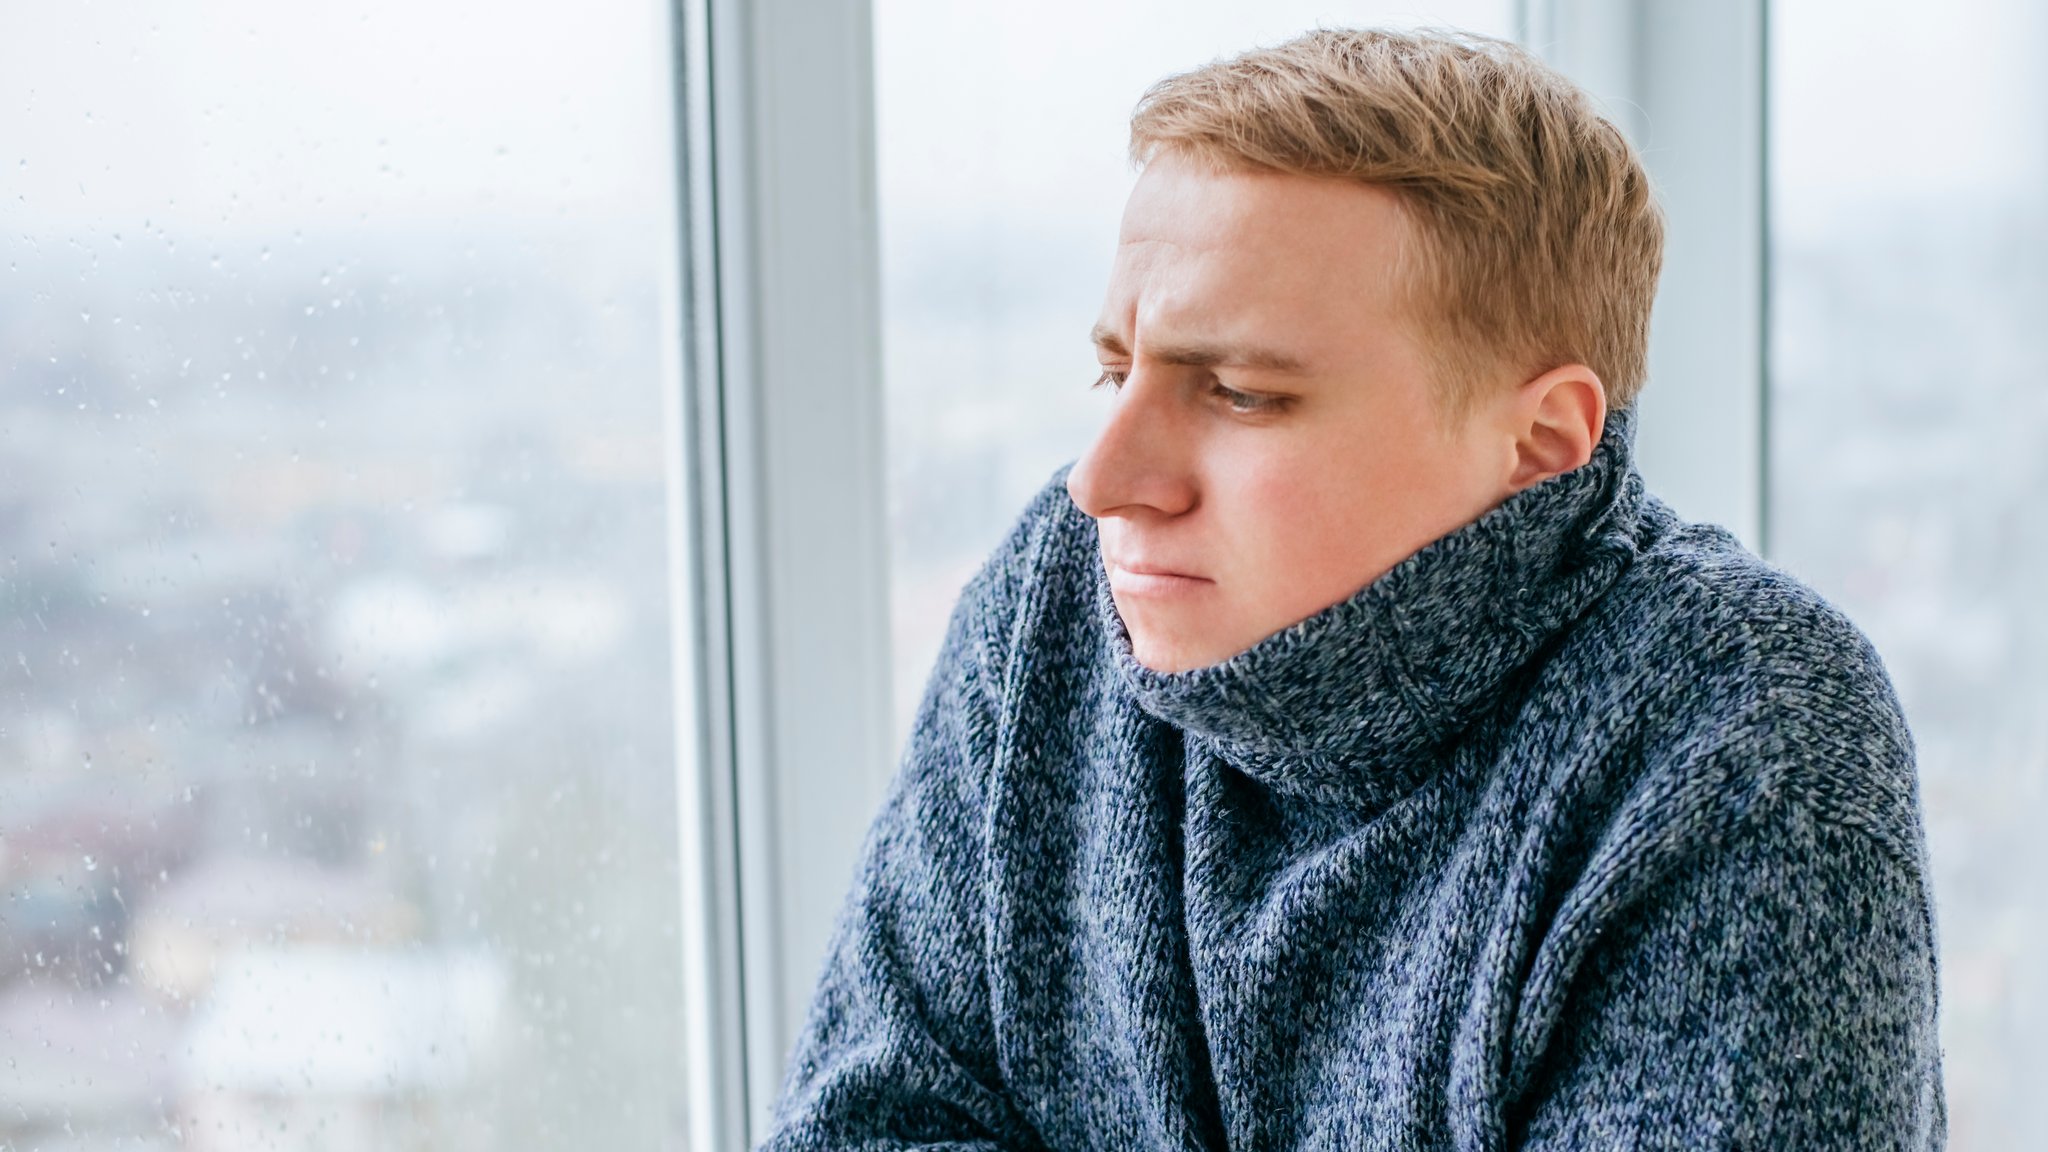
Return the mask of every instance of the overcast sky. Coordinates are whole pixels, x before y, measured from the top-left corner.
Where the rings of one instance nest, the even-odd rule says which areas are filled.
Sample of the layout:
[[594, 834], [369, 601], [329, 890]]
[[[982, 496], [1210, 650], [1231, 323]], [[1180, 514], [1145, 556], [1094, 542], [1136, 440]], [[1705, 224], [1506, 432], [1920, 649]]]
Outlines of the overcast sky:
[[336, 221], [384, 222], [498, 215], [517, 217], [645, 204], [668, 170], [666, 11], [653, 3], [543, 3], [536, 0], [348, 0], [344, 3], [282, 5], [266, 0], [187, 0], [178, 4], [102, 0], [98, 3], [18, 3], [0, 8], [0, 186], [14, 243], [22, 230], [155, 225], [264, 231]]
[[[569, 5], [528, 0], [354, 0], [341, 4], [278, 5], [267, 0], [8, 4], [0, 13], [0, 169], [11, 230], [138, 220], [258, 229], [323, 220], [598, 211], [659, 195], [669, 159], [666, 7], [640, 0]], [[890, 211], [911, 219], [957, 211], [1101, 214], [1121, 199], [1123, 118], [1143, 88], [1162, 74], [1320, 24], [1437, 23], [1510, 34], [1514, 0], [1332, 3], [1327, 0], [1043, 0], [1030, 4], [965, 4], [950, 0], [875, 0], [882, 190]], [[1776, 5], [1778, 135], [1800, 149], [1783, 167], [1785, 210], [2039, 186], [2044, 149], [2033, 145], [2048, 92], [2032, 62], [2048, 44], [2048, 5], [2009, 0], [1786, 0]]]

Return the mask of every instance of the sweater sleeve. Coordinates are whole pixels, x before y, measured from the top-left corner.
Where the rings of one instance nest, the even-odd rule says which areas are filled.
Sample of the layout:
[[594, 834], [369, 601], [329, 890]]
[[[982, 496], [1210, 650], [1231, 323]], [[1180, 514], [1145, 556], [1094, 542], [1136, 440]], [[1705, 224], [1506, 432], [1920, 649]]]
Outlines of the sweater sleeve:
[[1006, 599], [1002, 552], [964, 592], [926, 690], [903, 760], [866, 837], [853, 883], [839, 915], [803, 1029], [795, 1045], [764, 1152], [828, 1149], [1008, 1149], [1038, 1146], [1004, 1090], [995, 1053], [985, 947], [984, 845], [987, 777], [994, 755], [996, 714], [986, 666], [1002, 629], [990, 602]]
[[1780, 796], [1698, 852], [1604, 930], [1567, 995], [1560, 1028], [1516, 1114], [1522, 1149], [1934, 1149], [1942, 1145], [1945, 1121], [1936, 1020], [1936, 952], [1930, 900], [1922, 862], [1899, 848], [1920, 838], [1885, 838], [1853, 822], [1824, 818], [1806, 803]]

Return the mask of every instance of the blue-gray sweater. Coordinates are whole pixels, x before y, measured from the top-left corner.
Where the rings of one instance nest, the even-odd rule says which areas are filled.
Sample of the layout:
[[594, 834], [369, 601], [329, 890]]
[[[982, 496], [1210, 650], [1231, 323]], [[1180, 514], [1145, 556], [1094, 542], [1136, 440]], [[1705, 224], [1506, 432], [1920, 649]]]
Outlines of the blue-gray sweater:
[[1619, 413], [1587, 466], [1529, 489], [1426, 547], [1354, 596], [1214, 667], [1165, 675], [1136, 664], [1102, 572], [1094, 528], [1054, 478], [962, 596], [899, 773], [872, 830], [784, 1089], [768, 1149], [1286, 1149], [1931, 1148], [1943, 1142], [1932, 913], [1910, 739], [1878, 656], [1842, 614], [1715, 528], [1684, 523], [1644, 490], [1630, 459], [1633, 416]]

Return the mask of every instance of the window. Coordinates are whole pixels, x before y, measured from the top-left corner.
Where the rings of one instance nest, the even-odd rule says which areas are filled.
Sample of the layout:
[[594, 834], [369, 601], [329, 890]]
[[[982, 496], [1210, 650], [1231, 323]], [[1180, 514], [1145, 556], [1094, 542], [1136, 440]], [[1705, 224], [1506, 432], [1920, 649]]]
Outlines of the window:
[[0, 1063], [0, 1146], [95, 1148], [646, 1148], [679, 1146], [684, 1099], [675, 687], [669, 497], [680, 368], [670, 33], [666, 6], [367, 0], [315, 6], [213, 0], [173, 6], [20, 6], [0, 17], [5, 265], [0, 291]]
[[1835, 600], [1869, 633], [1890, 668], [1916, 735], [1941, 937], [1943, 1038], [1954, 1150], [2041, 1148], [2048, 1134], [2036, 1096], [2048, 1073], [2038, 1036], [2048, 1025], [2048, 909], [2039, 880], [2048, 864], [2039, 830], [2048, 810], [2048, 520], [2040, 512], [2048, 493], [2048, 391], [2040, 367], [2048, 338], [2048, 90], [2036, 61], [2048, 38], [2048, 11], [2024, 0], [1976, 0], [1944, 6], [1807, 1], [1772, 5], [1769, 506], [1772, 555]]

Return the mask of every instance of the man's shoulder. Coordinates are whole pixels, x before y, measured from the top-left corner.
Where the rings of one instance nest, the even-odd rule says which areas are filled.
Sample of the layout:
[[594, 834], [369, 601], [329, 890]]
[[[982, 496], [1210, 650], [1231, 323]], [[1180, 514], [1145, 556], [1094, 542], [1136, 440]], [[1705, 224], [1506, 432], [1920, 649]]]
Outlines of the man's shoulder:
[[1822, 817], [1857, 818], [1883, 810], [1886, 823], [1907, 817], [1914, 791], [1912, 743], [1891, 679], [1871, 641], [1845, 613], [1802, 580], [1762, 559], [1721, 527], [1685, 522], [1658, 504], [1649, 513], [1655, 528], [1630, 569], [1585, 621], [1591, 649], [1580, 656], [1614, 681], [1605, 687], [1612, 706], [1633, 713], [1641, 723], [1640, 747], [1652, 772], [1660, 766], [1697, 786], [1703, 771], [1754, 797], [1791, 792], [1815, 803]]
[[1720, 526], [1683, 521], [1661, 507], [1651, 513], [1662, 523], [1604, 604], [1609, 625], [1618, 627], [1619, 640], [1669, 668], [1671, 674], [1762, 693], [1807, 687], [1878, 695], [1894, 706], [1889, 678], [1871, 641], [1842, 610], [1796, 576], [1764, 560]]

